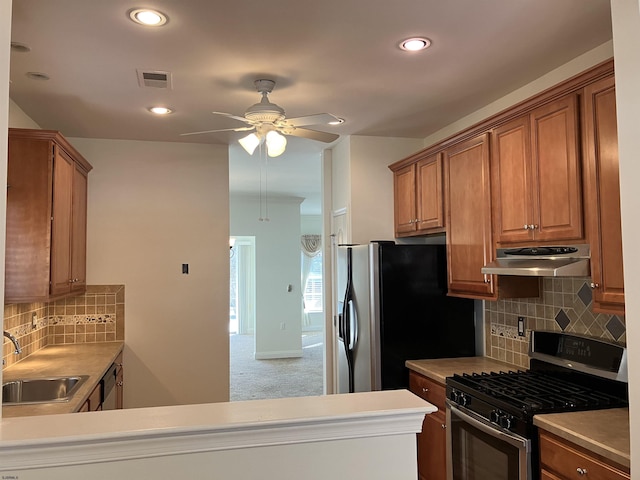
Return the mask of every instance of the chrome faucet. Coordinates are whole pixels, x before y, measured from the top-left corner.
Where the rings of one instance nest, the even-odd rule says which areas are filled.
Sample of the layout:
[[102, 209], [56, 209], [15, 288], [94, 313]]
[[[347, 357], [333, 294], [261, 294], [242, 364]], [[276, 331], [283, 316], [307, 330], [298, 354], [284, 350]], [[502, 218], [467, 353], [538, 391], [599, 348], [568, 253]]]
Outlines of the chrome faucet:
[[6, 338], [7, 337], [13, 344], [15, 348], [14, 354], [18, 354], [22, 353], [22, 350], [18, 341], [13, 335], [6, 331], [2, 332]]

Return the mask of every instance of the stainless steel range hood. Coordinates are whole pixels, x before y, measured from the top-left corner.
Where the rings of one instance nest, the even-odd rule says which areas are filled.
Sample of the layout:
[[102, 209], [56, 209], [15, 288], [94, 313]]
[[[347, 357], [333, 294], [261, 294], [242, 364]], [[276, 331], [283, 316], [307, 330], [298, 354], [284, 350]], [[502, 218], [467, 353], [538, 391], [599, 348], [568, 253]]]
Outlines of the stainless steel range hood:
[[549, 277], [582, 277], [590, 275], [590, 250], [589, 245], [570, 245], [572, 246], [530, 247], [522, 247], [497, 250], [496, 260], [482, 267], [481, 272], [485, 274]]

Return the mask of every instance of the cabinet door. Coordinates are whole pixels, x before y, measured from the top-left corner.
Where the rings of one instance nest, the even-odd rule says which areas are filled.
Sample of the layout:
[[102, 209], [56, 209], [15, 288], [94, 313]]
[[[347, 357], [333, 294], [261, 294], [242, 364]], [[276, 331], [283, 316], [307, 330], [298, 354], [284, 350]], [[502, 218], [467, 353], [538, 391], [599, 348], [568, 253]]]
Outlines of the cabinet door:
[[494, 282], [491, 276], [481, 274], [481, 268], [493, 259], [493, 247], [491, 225], [491, 205], [489, 155], [489, 134], [483, 134], [452, 147], [445, 152], [445, 196], [447, 204], [446, 208], [448, 273], [450, 295], [477, 298], [494, 298]]
[[87, 177], [82, 170], [75, 166], [73, 181], [72, 224], [72, 228], [71, 273], [71, 290], [80, 293], [85, 291], [86, 287], [86, 235], [87, 213]]
[[531, 169], [530, 129], [528, 116], [516, 119], [495, 129], [493, 133], [493, 144], [491, 162], [491, 186], [492, 190], [494, 231], [498, 243], [524, 242], [533, 238], [533, 231], [529, 228], [533, 221], [533, 211], [532, 207], [533, 199]]
[[116, 409], [124, 409], [124, 387], [123, 380], [124, 376], [123, 359], [123, 353], [120, 353], [114, 362], [117, 364], [116, 377], [116, 382], [115, 386], [116, 390]]
[[413, 233], [416, 229], [416, 165], [412, 164], [394, 172], [394, 206], [395, 228], [396, 234], [407, 233]]
[[594, 311], [620, 314], [624, 312], [624, 286], [621, 229], [620, 196], [616, 112], [614, 77], [610, 77], [584, 88], [584, 135], [586, 178], [586, 204], [587, 220], [591, 250], [591, 274], [594, 285], [593, 298]]
[[583, 239], [581, 172], [578, 153], [577, 112], [577, 104], [575, 95], [570, 95], [535, 110], [530, 116], [532, 141], [532, 163], [533, 181], [535, 185], [533, 204], [535, 224], [534, 236], [539, 241], [549, 241]]
[[423, 424], [422, 432], [417, 437], [418, 465], [419, 478], [422, 480], [446, 480], [446, 420], [444, 414], [440, 411], [435, 413], [426, 415]]
[[416, 199], [418, 230], [427, 230], [444, 227], [443, 193], [442, 188], [443, 181], [442, 176], [442, 161], [440, 153], [419, 161], [416, 166], [417, 186]]
[[71, 229], [72, 193], [74, 173], [74, 164], [70, 157], [63, 151], [56, 147], [55, 151], [53, 173], [52, 237], [51, 248], [51, 295], [57, 295], [70, 292], [71, 284]]

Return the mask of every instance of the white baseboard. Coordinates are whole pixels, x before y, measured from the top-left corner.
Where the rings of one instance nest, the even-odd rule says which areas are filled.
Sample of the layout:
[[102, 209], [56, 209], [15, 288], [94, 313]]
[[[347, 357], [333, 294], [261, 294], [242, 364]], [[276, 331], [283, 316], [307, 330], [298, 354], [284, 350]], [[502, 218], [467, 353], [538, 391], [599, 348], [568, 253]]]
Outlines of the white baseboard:
[[273, 359], [290, 358], [298, 358], [303, 356], [302, 349], [298, 350], [280, 351], [260, 352], [256, 352], [254, 358], [257, 360]]

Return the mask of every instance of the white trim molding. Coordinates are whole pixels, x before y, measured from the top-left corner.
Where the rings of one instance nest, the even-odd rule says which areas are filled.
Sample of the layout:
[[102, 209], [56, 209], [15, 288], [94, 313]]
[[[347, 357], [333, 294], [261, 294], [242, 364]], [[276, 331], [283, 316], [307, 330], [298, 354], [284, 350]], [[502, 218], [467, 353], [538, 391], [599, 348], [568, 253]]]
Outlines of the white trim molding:
[[271, 446], [414, 434], [421, 431], [424, 415], [436, 411], [436, 407], [405, 390], [241, 402], [148, 408], [4, 419], [0, 425], [0, 474], [5, 475], [27, 470], [161, 457], [197, 453]]

